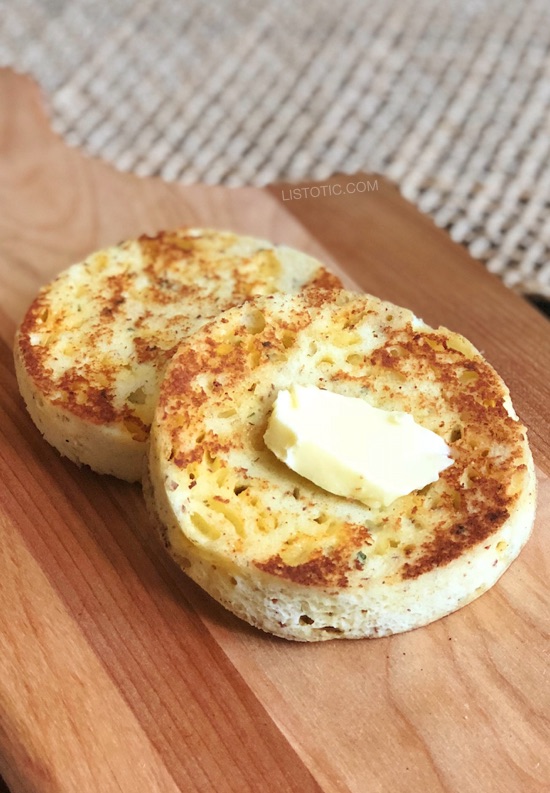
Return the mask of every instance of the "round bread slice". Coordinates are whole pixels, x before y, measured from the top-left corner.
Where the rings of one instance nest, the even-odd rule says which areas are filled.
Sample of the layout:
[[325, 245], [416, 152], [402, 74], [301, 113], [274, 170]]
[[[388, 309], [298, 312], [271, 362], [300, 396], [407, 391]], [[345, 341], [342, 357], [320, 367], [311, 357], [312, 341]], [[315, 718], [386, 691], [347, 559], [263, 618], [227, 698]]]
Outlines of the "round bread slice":
[[48, 442], [76, 463], [85, 463], [97, 472], [115, 475], [129, 481], [140, 481], [149, 428], [164, 368], [181, 340], [210, 318], [252, 296], [284, 291], [292, 292], [311, 285], [341, 286], [340, 281], [314, 258], [294, 250], [249, 237], [207, 229], [184, 229], [151, 237], [145, 236], [90, 255], [87, 259], [68, 268], [41, 291], [28, 310], [15, 338], [15, 360], [18, 383], [31, 417]]
[[[369, 296], [340, 291], [309, 290], [301, 295], [258, 298], [223, 314], [197, 332], [178, 349], [167, 370], [152, 426], [145, 494], [169, 550], [184, 571], [221, 604], [251, 624], [284, 638], [306, 641], [383, 636], [420, 627], [467, 604], [492, 586], [515, 558], [529, 536], [535, 512], [535, 474], [525, 430], [513, 410], [507, 387], [478, 351], [463, 337], [444, 328], [432, 329], [407, 310]], [[362, 399], [377, 408], [409, 412], [419, 424], [440, 435], [450, 447], [454, 463], [434, 483], [379, 508], [329, 493], [289, 469], [266, 447], [263, 438], [276, 394], [294, 384], [312, 385]]]

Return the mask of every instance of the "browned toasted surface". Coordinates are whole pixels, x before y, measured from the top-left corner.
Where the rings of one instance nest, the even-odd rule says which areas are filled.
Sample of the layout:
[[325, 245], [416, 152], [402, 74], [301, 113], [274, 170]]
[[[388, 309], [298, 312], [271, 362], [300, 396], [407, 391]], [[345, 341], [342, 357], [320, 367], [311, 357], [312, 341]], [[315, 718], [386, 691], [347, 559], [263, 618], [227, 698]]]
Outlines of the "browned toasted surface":
[[100, 425], [117, 423], [136, 440], [146, 440], [161, 373], [182, 338], [222, 310], [241, 303], [250, 296], [313, 285], [338, 286], [340, 281], [310, 257], [254, 239], [219, 231], [183, 229], [123, 243], [119, 246], [92, 254], [85, 261], [70, 268], [42, 290], [30, 307], [19, 329], [18, 344], [24, 367], [41, 396], [87, 422]]
[[[210, 554], [223, 553], [276, 576], [304, 584], [340, 587], [359, 586], [377, 574], [381, 557], [392, 558], [384, 570], [384, 580], [413, 579], [486, 544], [509, 519], [527, 483], [529, 455], [524, 426], [512, 416], [507, 389], [495, 371], [465, 339], [445, 329], [429, 329], [408, 311], [367, 296], [314, 290], [300, 296], [259, 299], [228, 312], [193, 335], [191, 344], [180, 347], [167, 371], [156, 416], [155, 436], [163, 457], [162, 476], [172, 484], [170, 496], [185, 533]], [[387, 508], [374, 508], [327, 493], [283, 466], [263, 444], [263, 435], [276, 392], [294, 383], [323, 387], [341, 394], [363, 398], [376, 407], [410, 412], [418, 423], [441, 435], [450, 446], [454, 462], [432, 486], [398, 499]]]

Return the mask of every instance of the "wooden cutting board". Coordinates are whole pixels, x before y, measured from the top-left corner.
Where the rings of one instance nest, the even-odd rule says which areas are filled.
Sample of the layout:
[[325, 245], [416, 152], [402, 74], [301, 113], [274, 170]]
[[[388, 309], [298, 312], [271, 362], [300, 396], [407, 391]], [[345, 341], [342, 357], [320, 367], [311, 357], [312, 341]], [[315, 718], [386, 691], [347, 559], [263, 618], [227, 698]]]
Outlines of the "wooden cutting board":
[[[550, 712], [550, 611], [548, 607], [550, 486], [549, 423], [550, 326], [545, 318], [505, 288], [378, 175], [336, 176], [323, 185], [277, 186], [262, 190], [168, 185], [123, 174], [68, 147], [51, 133], [38, 89], [31, 81], [3, 70], [0, 83], [0, 769], [13, 793], [111, 793], [196, 793], [341, 793], [521, 793], [550, 790], [549, 716]], [[138, 488], [92, 474], [61, 459], [41, 438], [26, 413], [16, 388], [10, 347], [17, 322], [41, 283], [94, 249], [133, 235], [186, 224], [211, 224], [284, 242], [325, 258], [360, 287], [410, 307], [431, 324], [443, 323], [471, 338], [509, 383], [516, 407], [527, 424], [539, 472], [539, 512], [534, 534], [523, 554], [492, 590], [467, 608], [423, 629], [386, 639], [301, 645], [272, 638], [244, 625], [217, 606], [175, 568], [152, 536]]]

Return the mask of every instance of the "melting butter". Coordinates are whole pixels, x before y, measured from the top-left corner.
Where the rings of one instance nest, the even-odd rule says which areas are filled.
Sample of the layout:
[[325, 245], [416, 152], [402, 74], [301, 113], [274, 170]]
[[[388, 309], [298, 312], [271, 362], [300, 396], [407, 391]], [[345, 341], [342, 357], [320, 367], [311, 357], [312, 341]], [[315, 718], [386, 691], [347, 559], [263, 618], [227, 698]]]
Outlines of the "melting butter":
[[293, 385], [290, 389], [278, 392], [264, 437], [267, 447], [291, 469], [320, 487], [334, 494], [358, 500], [370, 506], [387, 506], [399, 497], [437, 481], [441, 472], [453, 464], [449, 448], [440, 436], [416, 423], [412, 415], [405, 412], [384, 410], [373, 407], [360, 398], [345, 396], [312, 386]]

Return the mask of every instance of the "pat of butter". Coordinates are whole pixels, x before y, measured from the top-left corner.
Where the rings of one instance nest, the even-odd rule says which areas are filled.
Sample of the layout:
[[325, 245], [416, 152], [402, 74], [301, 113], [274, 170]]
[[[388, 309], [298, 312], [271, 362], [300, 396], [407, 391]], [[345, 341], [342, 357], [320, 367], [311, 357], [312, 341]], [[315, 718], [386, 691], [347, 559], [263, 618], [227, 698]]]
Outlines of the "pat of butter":
[[454, 463], [449, 457], [450, 449], [440, 436], [416, 423], [410, 413], [382, 410], [371, 406], [362, 399], [345, 396], [311, 386], [294, 385], [288, 390], [280, 390], [277, 396], [264, 438], [267, 447], [291, 469], [329, 492], [361, 501], [368, 505], [388, 505], [397, 498], [436, 481], [441, 472]]

